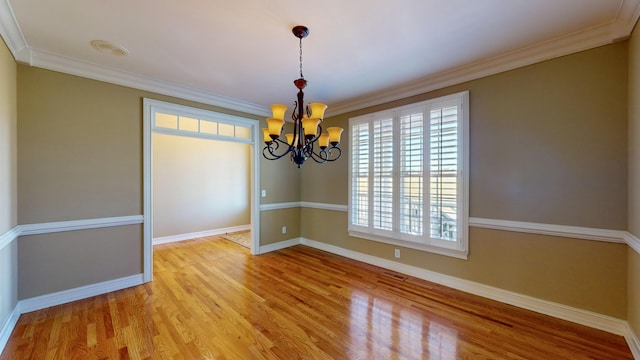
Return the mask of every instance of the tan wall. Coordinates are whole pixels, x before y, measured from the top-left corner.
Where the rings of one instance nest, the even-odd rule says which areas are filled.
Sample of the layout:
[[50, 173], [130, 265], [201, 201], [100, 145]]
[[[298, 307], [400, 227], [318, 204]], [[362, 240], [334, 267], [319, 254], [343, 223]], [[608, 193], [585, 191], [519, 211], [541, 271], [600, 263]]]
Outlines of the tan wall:
[[[266, 160], [262, 155], [260, 158], [260, 171], [261, 175], [260, 184], [260, 188], [267, 191], [267, 196], [261, 199], [261, 204], [269, 204], [300, 201], [300, 177], [304, 169], [299, 169], [290, 159], [288, 155], [278, 160]], [[292, 124], [286, 123], [283, 133], [287, 133], [292, 132]], [[260, 127], [267, 127], [263, 118], [260, 123]], [[262, 152], [265, 143], [261, 143], [259, 148]], [[306, 167], [307, 163], [302, 166]]]
[[[16, 86], [17, 76], [17, 66], [10, 52], [1, 39], [0, 42], [0, 237], [17, 225], [17, 90]], [[17, 242], [13, 241], [12, 243], [0, 249], [0, 328], [1, 330], [18, 302], [17, 286]]]
[[[282, 209], [263, 211], [261, 213], [260, 244], [263, 246], [287, 240], [298, 238], [300, 235], [301, 220], [300, 215], [300, 208], [294, 208]], [[285, 234], [282, 233], [282, 228], [284, 225], [287, 229]]]
[[[261, 204], [265, 205], [300, 201], [300, 177], [306, 167], [308, 162], [300, 169], [293, 163], [288, 155], [278, 160], [267, 160], [261, 156], [260, 163], [260, 172], [261, 174], [260, 185], [261, 190], [267, 190], [266, 197], [261, 198]], [[298, 238], [300, 235], [300, 209], [297, 207], [294, 208], [260, 211], [261, 220], [260, 239], [260, 244], [264, 246], [282, 241]], [[292, 125], [288, 122], [285, 126], [284, 133], [292, 132]], [[282, 226], [287, 226], [287, 233], [282, 235]], [[266, 127], [264, 120], [261, 120], [261, 127]], [[261, 152], [264, 145], [262, 142], [260, 150]]]
[[117, 227], [56, 233], [21, 237], [18, 244], [18, 257], [19, 299], [25, 299], [46, 294], [142, 273], [142, 265], [140, 260], [142, 256], [142, 225], [129, 225]]
[[[116, 216], [137, 215], [142, 213], [142, 99], [146, 97], [253, 119], [258, 117], [233, 111], [92, 80], [18, 64], [17, 70], [18, 106], [19, 119], [18, 124], [18, 216], [21, 224]], [[21, 238], [19, 247], [20, 299], [54, 290], [58, 291], [124, 276], [139, 274], [142, 270], [142, 233], [122, 239], [119, 228], [104, 228], [97, 239], [87, 237], [84, 241], [74, 241], [90, 234], [84, 231], [42, 235]], [[260, 182], [269, 184], [275, 193], [286, 193], [284, 189], [292, 187], [285, 181], [281, 181], [280, 172], [266, 173], [275, 177]], [[95, 266], [120, 257], [129, 261], [134, 254], [137, 263], [123, 266], [117, 261], [106, 268]], [[76, 248], [61, 252], [61, 245], [69, 243]], [[106, 243], [110, 245], [108, 251], [94, 251]], [[45, 262], [39, 263], [42, 254], [50, 254]], [[261, 226], [264, 231], [269, 232], [270, 223]], [[295, 189], [296, 202], [299, 195]], [[78, 255], [83, 259], [78, 264]]]
[[250, 207], [251, 153], [250, 145], [241, 143], [155, 133], [153, 139], [153, 237], [160, 237], [219, 229], [250, 224]]
[[[636, 238], [640, 238], [640, 29], [637, 25], [629, 42], [629, 96], [628, 100], [629, 106], [629, 159], [628, 164], [629, 180], [628, 229]], [[628, 305], [628, 319], [636, 334], [640, 334], [640, 255], [631, 248], [629, 248], [628, 290], [629, 294]]]
[[139, 91], [20, 65], [18, 75], [18, 110], [20, 115], [18, 126], [18, 144], [19, 218], [21, 224], [142, 214], [142, 152], [141, 99]]
[[348, 134], [346, 122], [337, 122], [336, 120], [328, 119], [321, 124], [326, 128], [335, 125], [345, 128], [339, 147], [343, 150], [343, 154], [339, 160], [322, 164], [311, 162], [305, 163], [303, 171], [301, 173], [301, 201], [346, 205], [348, 204], [348, 167], [349, 163], [348, 152]]
[[[466, 90], [470, 90], [470, 213], [472, 217], [613, 229], [626, 229], [627, 223], [627, 120], [627, 44], [623, 42], [567, 56], [425, 94], [328, 119], [326, 123], [347, 127], [349, 117]], [[470, 255], [467, 261], [405, 249], [401, 262], [438, 272], [621, 318], [626, 318], [626, 245], [493, 231], [472, 228], [470, 232]], [[305, 209], [302, 213], [302, 236], [361, 252], [387, 258], [392, 258], [393, 246], [347, 237], [346, 232], [346, 213]], [[301, 200], [344, 204], [348, 185], [347, 163], [348, 153], [348, 135], [342, 145], [346, 162], [319, 176], [316, 167], [304, 172], [301, 183]], [[323, 236], [321, 229], [326, 229], [331, 236]]]

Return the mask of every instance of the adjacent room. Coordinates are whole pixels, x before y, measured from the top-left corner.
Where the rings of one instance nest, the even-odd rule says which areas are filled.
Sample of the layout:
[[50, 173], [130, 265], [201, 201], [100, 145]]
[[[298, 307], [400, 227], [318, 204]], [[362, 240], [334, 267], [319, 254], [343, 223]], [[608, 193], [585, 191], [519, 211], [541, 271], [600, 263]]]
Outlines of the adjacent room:
[[309, 359], [640, 359], [640, 32], [640, 0], [474, 1], [336, 1], [253, 0], [167, 3], [0, 0], [0, 241], [0, 359]]

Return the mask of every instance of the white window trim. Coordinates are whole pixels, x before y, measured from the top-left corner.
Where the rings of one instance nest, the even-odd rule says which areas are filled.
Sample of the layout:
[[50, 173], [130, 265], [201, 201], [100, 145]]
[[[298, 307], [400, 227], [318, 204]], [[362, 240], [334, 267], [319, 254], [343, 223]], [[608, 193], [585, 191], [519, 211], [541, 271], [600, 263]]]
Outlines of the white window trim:
[[[459, 105], [459, 131], [460, 135], [458, 139], [459, 155], [462, 159], [458, 173], [458, 180], [462, 186], [460, 195], [457, 199], [461, 217], [458, 221], [458, 240], [454, 242], [434, 239], [429, 236], [426, 244], [389, 237], [384, 234], [373, 232], [369, 228], [352, 224], [352, 161], [349, 157], [348, 182], [349, 186], [348, 199], [348, 234], [351, 236], [432, 253], [463, 259], [467, 259], [469, 251], [468, 226], [469, 220], [469, 92], [465, 91], [421, 102], [356, 117], [349, 120], [349, 129], [354, 123], [370, 122], [363, 119], [374, 119], [392, 113], [400, 113], [404, 110], [423, 106], [429, 110], [431, 105], [449, 102]], [[426, 115], [430, 111], [425, 111]]]

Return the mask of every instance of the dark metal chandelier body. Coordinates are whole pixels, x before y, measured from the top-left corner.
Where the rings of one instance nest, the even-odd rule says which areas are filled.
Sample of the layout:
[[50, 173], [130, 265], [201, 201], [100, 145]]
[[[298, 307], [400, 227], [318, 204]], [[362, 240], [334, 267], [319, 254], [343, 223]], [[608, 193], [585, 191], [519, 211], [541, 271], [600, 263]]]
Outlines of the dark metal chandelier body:
[[309, 33], [309, 28], [299, 25], [292, 29], [293, 34], [300, 40], [300, 78], [293, 81], [298, 91], [292, 114], [293, 132], [285, 135], [285, 140], [281, 139], [285, 113], [287, 106], [280, 104], [270, 105], [273, 113], [272, 118], [267, 118], [267, 128], [263, 128], [265, 145], [262, 152], [264, 157], [269, 160], [276, 160], [290, 154], [291, 159], [299, 168], [309, 157], [318, 163], [323, 163], [337, 160], [341, 155], [341, 151], [338, 146], [343, 129], [338, 127], [327, 127], [327, 133], [323, 133], [321, 125], [327, 105], [319, 103], [312, 103], [305, 107], [304, 94], [303, 90], [306, 86], [307, 82], [304, 78], [302, 71], [302, 41]]

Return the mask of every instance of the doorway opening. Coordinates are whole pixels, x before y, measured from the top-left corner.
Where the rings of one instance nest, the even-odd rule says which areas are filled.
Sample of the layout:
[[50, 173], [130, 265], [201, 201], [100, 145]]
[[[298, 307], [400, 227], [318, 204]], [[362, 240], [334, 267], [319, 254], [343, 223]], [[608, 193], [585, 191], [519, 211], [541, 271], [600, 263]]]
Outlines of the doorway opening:
[[[252, 255], [258, 251], [259, 218], [259, 154], [257, 150], [258, 124], [256, 120], [145, 98], [143, 104], [144, 210], [143, 236], [144, 240], [143, 276], [145, 283], [152, 280], [154, 243], [177, 241], [192, 238], [238, 232], [249, 231], [248, 246]], [[163, 197], [155, 196], [154, 190], [162, 191]], [[155, 161], [162, 161], [161, 165]]]

